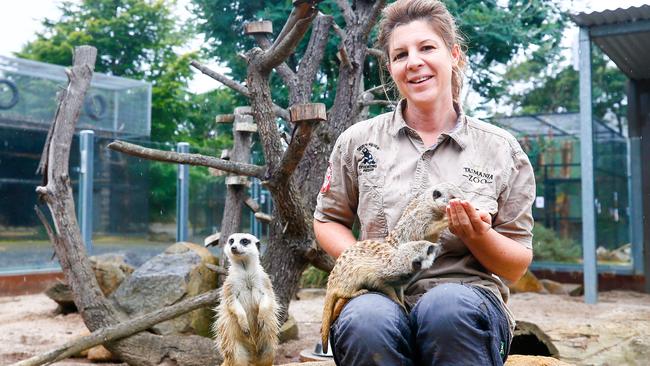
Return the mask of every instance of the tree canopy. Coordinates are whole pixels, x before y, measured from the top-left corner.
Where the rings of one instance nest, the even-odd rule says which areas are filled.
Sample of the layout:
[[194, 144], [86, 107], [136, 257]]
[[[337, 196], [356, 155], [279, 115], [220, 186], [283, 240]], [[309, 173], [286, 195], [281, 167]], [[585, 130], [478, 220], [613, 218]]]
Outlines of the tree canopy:
[[[523, 48], [533, 47], [543, 49], [553, 49], [559, 46], [565, 19], [558, 6], [559, 1], [537, 0], [528, 1], [510, 0], [504, 6], [495, 0], [444, 0], [450, 12], [455, 16], [460, 29], [467, 39], [467, 52], [470, 62], [468, 75], [471, 87], [488, 99], [499, 99], [507, 87], [499, 81], [503, 78], [497, 65], [505, 65]], [[260, 2], [233, 2], [229, 0], [192, 0], [199, 31], [206, 35], [206, 55], [228, 66], [234, 79], [244, 80], [246, 63], [238, 54], [256, 45], [253, 40], [240, 35], [245, 22], [262, 19], [272, 20], [276, 34], [283, 23], [289, 1], [275, 0]], [[335, 36], [330, 38], [322, 65], [320, 77], [323, 88], [318, 88], [319, 95], [326, 103], [331, 101], [331, 91], [335, 89], [338, 64], [335, 54], [341, 38]], [[367, 86], [380, 85], [376, 59], [369, 59], [365, 73]], [[326, 0], [319, 4], [320, 11], [334, 16], [336, 24], [343, 24], [342, 17], [334, 0]], [[298, 60], [307, 40], [304, 41], [289, 61]], [[274, 91], [286, 91], [279, 80], [274, 83]], [[373, 46], [375, 34], [372, 35], [369, 47]]]

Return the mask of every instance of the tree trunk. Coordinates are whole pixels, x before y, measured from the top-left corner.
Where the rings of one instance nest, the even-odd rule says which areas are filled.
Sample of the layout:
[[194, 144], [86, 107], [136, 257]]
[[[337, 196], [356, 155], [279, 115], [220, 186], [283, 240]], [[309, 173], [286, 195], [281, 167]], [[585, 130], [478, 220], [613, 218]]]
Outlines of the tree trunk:
[[[220, 231], [220, 242], [224, 243], [230, 235], [241, 230], [241, 221], [243, 204], [247, 196], [247, 186], [240, 184], [229, 184], [227, 176], [227, 190], [223, 214]], [[231, 152], [231, 160], [235, 162], [249, 163], [251, 154], [252, 135], [250, 132], [236, 131], [237, 123], [241, 123], [250, 118], [250, 116], [245, 116], [241, 114], [235, 113], [233, 125], [233, 148]]]
[[[53, 230], [42, 214], [39, 215], [53, 244], [67, 282], [72, 289], [74, 301], [86, 325], [91, 331], [117, 324], [127, 319], [125, 315], [116, 310], [106, 299], [100, 289], [86, 253], [77, 221], [68, 170], [70, 147], [85, 95], [89, 87], [96, 56], [96, 48], [84, 46], [75, 49], [73, 68], [68, 71], [69, 83], [59, 103], [51, 131], [51, 138], [44, 148], [44, 185], [36, 188], [41, 201], [47, 203], [55, 226]], [[164, 362], [171, 362], [178, 365], [202, 365], [206, 363], [217, 364], [220, 359], [211, 341], [207, 338], [196, 336], [185, 337], [173, 336], [160, 336], [148, 333], [141, 333], [126, 339], [106, 344], [107, 348], [118, 357], [131, 365], [157, 365]]]

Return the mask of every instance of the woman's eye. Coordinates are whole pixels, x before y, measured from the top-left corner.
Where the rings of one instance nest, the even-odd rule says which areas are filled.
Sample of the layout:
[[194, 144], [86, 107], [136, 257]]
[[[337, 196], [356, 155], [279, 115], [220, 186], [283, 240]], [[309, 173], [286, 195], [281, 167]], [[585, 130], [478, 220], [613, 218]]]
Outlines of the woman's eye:
[[426, 45], [421, 47], [422, 51], [427, 51], [434, 50], [435, 48], [434, 46], [430, 45]]
[[393, 61], [397, 60], [402, 59], [407, 56], [405, 52], [401, 52], [396, 54], [395, 54], [393, 58]]

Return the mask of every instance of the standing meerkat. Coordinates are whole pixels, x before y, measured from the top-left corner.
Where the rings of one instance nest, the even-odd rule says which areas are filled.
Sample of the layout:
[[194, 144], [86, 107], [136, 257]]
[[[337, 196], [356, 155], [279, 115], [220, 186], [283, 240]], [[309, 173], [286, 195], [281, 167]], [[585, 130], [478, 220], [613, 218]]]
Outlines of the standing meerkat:
[[222, 287], [220, 303], [216, 308], [217, 318], [212, 328], [217, 338], [217, 346], [224, 359], [222, 366], [272, 366], [278, 341], [279, 328], [278, 315], [279, 309], [270, 280], [260, 263], [259, 256], [259, 240], [253, 235], [241, 233], [235, 233], [230, 236], [224, 246], [224, 251], [230, 263], [227, 276]]
[[338, 258], [329, 276], [323, 312], [321, 331], [323, 350], [327, 351], [330, 326], [334, 322], [349, 299], [373, 291], [382, 292], [403, 307], [403, 287], [420, 271], [430, 267], [441, 247], [437, 242], [442, 231], [448, 227], [448, 220], [446, 216], [446, 206], [452, 198], [462, 198], [462, 192], [454, 184], [442, 183], [423, 191], [412, 199], [403, 212], [395, 227], [383, 241], [371, 240], [360, 241], [345, 249]]

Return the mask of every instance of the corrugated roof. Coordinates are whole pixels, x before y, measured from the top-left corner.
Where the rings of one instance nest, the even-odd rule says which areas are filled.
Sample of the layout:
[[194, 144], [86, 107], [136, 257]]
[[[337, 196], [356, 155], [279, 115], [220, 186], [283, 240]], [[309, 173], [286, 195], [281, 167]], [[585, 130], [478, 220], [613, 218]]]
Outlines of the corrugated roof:
[[650, 5], [642, 5], [644, 6], [637, 7], [621, 8], [613, 10], [608, 10], [597, 12], [573, 14], [571, 17], [575, 23], [579, 26], [589, 27], [612, 24], [632, 22], [640, 20], [646, 20], [650, 19]]
[[[507, 129], [517, 137], [530, 136], [549, 136], [575, 138], [580, 138], [580, 117], [579, 113], [556, 113], [554, 114], [548, 114], [526, 115], [506, 117], [495, 117], [494, 122], [501, 127]], [[594, 138], [598, 141], [607, 141], [623, 139], [623, 136], [604, 122], [594, 118]]]
[[631, 79], [650, 79], [650, 5], [597, 12], [576, 14], [570, 16], [578, 26], [590, 28], [590, 37], [616, 65]]

